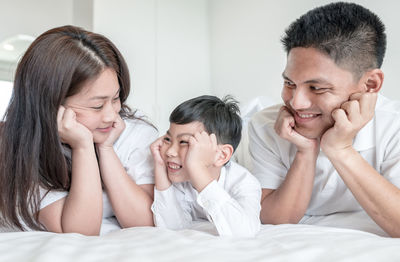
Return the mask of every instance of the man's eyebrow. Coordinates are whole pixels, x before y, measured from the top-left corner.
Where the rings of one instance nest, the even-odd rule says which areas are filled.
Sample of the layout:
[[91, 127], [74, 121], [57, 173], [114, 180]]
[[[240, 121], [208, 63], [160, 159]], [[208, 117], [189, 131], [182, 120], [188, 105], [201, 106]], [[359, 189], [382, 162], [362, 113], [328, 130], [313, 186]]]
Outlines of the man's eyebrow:
[[[311, 79], [304, 82], [304, 84], [324, 84], [331, 85], [331, 83], [323, 78], [318, 78], [314, 79]], [[293, 82], [292, 80], [283, 73], [282, 72], [282, 77], [286, 80], [291, 81], [289, 82]]]
[[282, 77], [286, 80], [293, 82], [290, 78], [286, 76], [284, 72], [282, 73]]

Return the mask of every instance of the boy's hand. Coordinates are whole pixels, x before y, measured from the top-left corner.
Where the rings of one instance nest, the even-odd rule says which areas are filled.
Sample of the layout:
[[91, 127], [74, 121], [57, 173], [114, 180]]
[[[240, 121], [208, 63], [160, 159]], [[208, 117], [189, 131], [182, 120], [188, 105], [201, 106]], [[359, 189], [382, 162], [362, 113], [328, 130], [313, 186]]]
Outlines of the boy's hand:
[[166, 168], [165, 162], [164, 161], [161, 156], [161, 148], [164, 142], [163, 141], [165, 136], [161, 136], [163, 137], [160, 137], [151, 144], [150, 148], [154, 161], [155, 165]]
[[155, 168], [155, 188], [158, 190], [162, 191], [167, 189], [171, 186], [171, 182], [168, 177], [167, 170], [165, 163], [161, 156], [161, 148], [164, 142], [164, 140], [163, 142], [165, 136], [162, 136], [152, 143], [150, 147], [151, 152], [154, 160]]
[[208, 133], [204, 131], [200, 132], [196, 132], [193, 136], [189, 138], [189, 147], [184, 164], [187, 170], [192, 184], [199, 192], [213, 180], [216, 179], [210, 171], [210, 167], [212, 167], [216, 161], [218, 156], [218, 146], [216, 137], [214, 134], [208, 135]]
[[279, 112], [278, 117], [275, 123], [275, 131], [279, 136], [295, 145], [296, 145], [298, 152], [314, 152], [314, 153], [318, 151], [318, 141], [315, 139], [310, 139], [305, 137], [298, 133], [295, 129], [295, 120], [292, 114], [286, 106], [282, 106]]
[[74, 111], [70, 108], [65, 108], [64, 106], [60, 106], [57, 115], [57, 121], [58, 131], [61, 141], [70, 145], [74, 149], [86, 147], [93, 147], [93, 136], [90, 130], [76, 120], [76, 115]]
[[125, 128], [126, 127], [125, 123], [122, 119], [120, 115], [119, 114], [113, 124], [111, 131], [110, 130], [109, 135], [107, 138], [104, 142], [100, 144], [96, 144], [96, 145], [99, 149], [108, 148], [113, 148], [113, 145], [114, 143], [119, 137]]
[[332, 116], [335, 122], [333, 126], [324, 133], [321, 139], [321, 148], [326, 155], [331, 155], [346, 149], [352, 148], [353, 140], [357, 133], [373, 118], [374, 114], [377, 97], [377, 93], [355, 93], [350, 96], [349, 101], [343, 103], [340, 108], [333, 111]]

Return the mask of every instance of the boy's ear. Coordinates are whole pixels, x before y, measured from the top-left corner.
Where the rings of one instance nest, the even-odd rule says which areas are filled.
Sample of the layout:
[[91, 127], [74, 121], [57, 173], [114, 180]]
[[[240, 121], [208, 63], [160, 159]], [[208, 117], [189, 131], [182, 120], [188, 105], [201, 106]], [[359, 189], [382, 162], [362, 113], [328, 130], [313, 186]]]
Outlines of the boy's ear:
[[381, 88], [383, 83], [384, 77], [383, 71], [379, 69], [374, 69], [372, 70], [365, 73], [365, 74], [362, 78], [362, 83], [366, 92], [370, 92], [375, 93], [379, 92]]
[[228, 144], [222, 144], [218, 146], [220, 150], [216, 162], [213, 164], [218, 167], [222, 167], [223, 165], [229, 161], [234, 151], [232, 145]]

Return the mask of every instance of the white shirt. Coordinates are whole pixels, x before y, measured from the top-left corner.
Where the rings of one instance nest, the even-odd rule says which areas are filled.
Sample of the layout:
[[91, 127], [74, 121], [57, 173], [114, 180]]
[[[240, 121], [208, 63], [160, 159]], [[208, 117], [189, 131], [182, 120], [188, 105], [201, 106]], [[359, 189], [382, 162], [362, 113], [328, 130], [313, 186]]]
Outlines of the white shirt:
[[[400, 102], [391, 100], [379, 95], [375, 111], [375, 116], [356, 136], [353, 142], [353, 147], [370, 165], [395, 186], [400, 187]], [[275, 105], [256, 113], [249, 124], [249, 149], [252, 162], [252, 172], [259, 180], [263, 188], [277, 189], [284, 180], [296, 153], [296, 146], [278, 136], [273, 128], [281, 105]], [[361, 210], [362, 208], [347, 187], [329, 160], [321, 150], [316, 163], [314, 184], [311, 199], [305, 215], [326, 215], [338, 212], [344, 212]]]
[[152, 209], [156, 226], [172, 229], [179, 229], [188, 228], [193, 221], [208, 220], [212, 222], [221, 236], [237, 236], [252, 237], [256, 235], [260, 229], [260, 208], [261, 190], [260, 185], [256, 178], [250, 174], [248, 170], [236, 163], [231, 161], [222, 168], [218, 182], [214, 180], [199, 193], [195, 190], [189, 182], [177, 183], [172, 185], [167, 189], [163, 191], [159, 191], [155, 189], [154, 201]]
[[[138, 185], [147, 184], [154, 184], [153, 161], [149, 147], [150, 144], [158, 138], [158, 133], [156, 129], [145, 122], [137, 119], [127, 119], [129, 120], [124, 120], [126, 127], [118, 139], [114, 143], [113, 147], [127, 173]], [[107, 194], [103, 190], [103, 220], [101, 228], [101, 234], [120, 228], [118, 223], [114, 216], [113, 210]], [[67, 196], [69, 192], [63, 191], [54, 191], [54, 190], [45, 195], [40, 204], [40, 210], [58, 200]], [[41, 189], [41, 194], [42, 196], [48, 191]]]

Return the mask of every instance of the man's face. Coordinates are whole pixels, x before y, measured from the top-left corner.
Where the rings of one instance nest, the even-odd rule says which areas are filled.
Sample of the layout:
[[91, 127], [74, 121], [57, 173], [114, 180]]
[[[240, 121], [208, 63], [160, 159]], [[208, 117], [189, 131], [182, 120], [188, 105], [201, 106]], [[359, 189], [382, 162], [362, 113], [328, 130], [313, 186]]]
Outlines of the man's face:
[[362, 86], [355, 81], [351, 72], [336, 65], [330, 57], [313, 48], [301, 48], [292, 48], [288, 55], [286, 68], [283, 73], [284, 85], [281, 95], [284, 102], [294, 116], [295, 122], [295, 130], [300, 134], [308, 138], [320, 138], [325, 131], [333, 126], [334, 122], [331, 116], [333, 110], [340, 107], [343, 102], [348, 101], [350, 95], [357, 92], [363, 92]]

